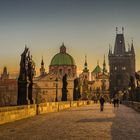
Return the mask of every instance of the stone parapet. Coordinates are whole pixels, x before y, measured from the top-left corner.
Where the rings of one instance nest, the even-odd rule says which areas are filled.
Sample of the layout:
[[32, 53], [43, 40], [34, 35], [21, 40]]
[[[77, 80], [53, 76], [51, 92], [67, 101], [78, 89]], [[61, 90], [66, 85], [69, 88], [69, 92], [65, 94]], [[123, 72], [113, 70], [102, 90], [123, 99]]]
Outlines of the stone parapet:
[[36, 115], [43, 114], [51, 112], [57, 112], [63, 110], [68, 109], [72, 107], [77, 107], [86, 105], [91, 104], [93, 104], [93, 101], [68, 101], [64, 102], [48, 102], [39, 104], [29, 105], [16, 106], [10, 107], [1, 107], [0, 110], [0, 124], [2, 124], [6, 123], [11, 122], [22, 119], [35, 116]]
[[25, 105], [21, 106], [7, 107], [1, 107], [0, 110], [0, 124], [5, 124], [3, 123], [11, 122], [22, 119], [35, 116], [36, 114], [36, 105]]

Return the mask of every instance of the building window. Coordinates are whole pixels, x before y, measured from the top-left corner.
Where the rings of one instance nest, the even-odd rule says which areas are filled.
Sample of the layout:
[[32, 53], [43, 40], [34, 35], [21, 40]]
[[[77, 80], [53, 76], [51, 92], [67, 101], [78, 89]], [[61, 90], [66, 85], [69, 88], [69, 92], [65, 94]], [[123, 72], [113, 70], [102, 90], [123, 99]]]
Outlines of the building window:
[[123, 68], [122, 66], [122, 70], [126, 70], [126, 69], [125, 65]]
[[114, 69], [117, 70], [117, 69], [116, 65]]

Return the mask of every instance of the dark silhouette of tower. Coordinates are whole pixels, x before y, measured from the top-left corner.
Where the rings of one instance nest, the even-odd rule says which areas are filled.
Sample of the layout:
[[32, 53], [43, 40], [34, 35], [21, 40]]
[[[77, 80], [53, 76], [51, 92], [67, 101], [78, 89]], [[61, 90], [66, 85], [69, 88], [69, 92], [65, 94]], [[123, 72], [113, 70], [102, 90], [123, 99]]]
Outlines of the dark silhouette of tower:
[[126, 50], [124, 35], [124, 29], [122, 26], [122, 33], [118, 33], [118, 29], [116, 26], [116, 38], [115, 43], [114, 50], [113, 52], [111, 46], [109, 49], [108, 60], [109, 58], [110, 79], [110, 96], [113, 97], [114, 97], [115, 93], [121, 90], [122, 91], [128, 88], [130, 79], [131, 76], [135, 76], [135, 53], [133, 43], [133, 39], [130, 47], [130, 44], [128, 50]]

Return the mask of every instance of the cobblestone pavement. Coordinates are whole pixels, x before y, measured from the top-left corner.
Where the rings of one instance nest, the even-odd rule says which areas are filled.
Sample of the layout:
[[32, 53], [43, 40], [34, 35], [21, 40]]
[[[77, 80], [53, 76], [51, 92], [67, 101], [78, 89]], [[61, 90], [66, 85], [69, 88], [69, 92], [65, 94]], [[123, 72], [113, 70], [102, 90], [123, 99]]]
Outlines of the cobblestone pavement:
[[109, 104], [105, 104], [105, 110], [102, 112], [99, 111], [99, 104], [95, 104], [93, 105], [85, 106], [83, 107], [73, 108], [65, 111], [36, 116], [36, 117], [26, 119], [6, 124], [0, 126], [0, 140], [140, 140], [140, 114], [136, 112], [132, 109], [122, 105], [118, 108], [114, 108], [113, 106]]

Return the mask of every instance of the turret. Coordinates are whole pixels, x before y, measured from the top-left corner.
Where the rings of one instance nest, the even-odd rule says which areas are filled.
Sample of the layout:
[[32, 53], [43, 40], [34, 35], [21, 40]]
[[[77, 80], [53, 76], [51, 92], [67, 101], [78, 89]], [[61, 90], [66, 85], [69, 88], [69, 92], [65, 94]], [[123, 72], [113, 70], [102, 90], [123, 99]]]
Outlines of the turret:
[[1, 75], [1, 79], [9, 79], [9, 74], [7, 70], [7, 67], [4, 67], [3, 69], [3, 73]]
[[45, 70], [44, 66], [43, 55], [42, 57], [41, 66], [40, 71], [40, 75], [42, 75], [40, 76], [45, 75]]
[[83, 72], [88, 72], [89, 71], [88, 68], [87, 60], [87, 56], [85, 54], [85, 60]]
[[131, 48], [131, 54], [135, 55], [134, 44], [133, 46], [133, 41], [132, 39]]
[[104, 55], [103, 68], [103, 74], [107, 72], [105, 59], [105, 55]]

